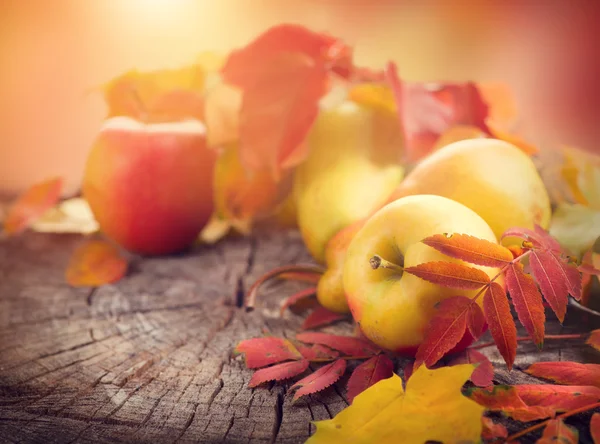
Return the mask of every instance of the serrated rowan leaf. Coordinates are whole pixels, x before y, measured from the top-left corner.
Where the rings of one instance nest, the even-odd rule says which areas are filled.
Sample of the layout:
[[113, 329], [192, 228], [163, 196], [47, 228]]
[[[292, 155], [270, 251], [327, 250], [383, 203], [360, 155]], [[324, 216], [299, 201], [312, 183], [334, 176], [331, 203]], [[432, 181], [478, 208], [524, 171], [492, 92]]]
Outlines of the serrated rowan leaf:
[[442, 234], [438, 234], [425, 238], [422, 242], [448, 256], [462, 260], [477, 265], [493, 267], [501, 267], [512, 261], [513, 256], [510, 250], [498, 244], [469, 235], [463, 234], [454, 234], [447, 236]]
[[394, 368], [393, 362], [385, 354], [381, 354], [373, 357], [356, 367], [348, 381], [347, 388], [347, 394], [348, 402], [351, 403], [355, 397], [380, 380], [388, 378], [392, 376]]
[[600, 351], [600, 329], [598, 329], [592, 331], [586, 342], [586, 344], [590, 345], [595, 349]]
[[541, 406], [550, 408], [556, 412], [565, 412], [598, 402], [600, 399], [600, 388], [592, 386], [575, 386], [547, 384], [525, 384], [514, 386], [518, 394], [527, 405], [534, 406]]
[[240, 116], [240, 153], [242, 162], [246, 169], [257, 171], [267, 169], [277, 181], [283, 169], [291, 168], [301, 163], [309, 152], [305, 139], [318, 113], [318, 102], [327, 90], [327, 75], [323, 66], [297, 54], [281, 53], [276, 59], [263, 66], [261, 73], [256, 82], [244, 92]]
[[466, 349], [463, 353], [449, 362], [449, 366], [469, 363], [478, 365], [471, 375], [470, 379], [476, 386], [485, 387], [492, 385], [494, 373], [493, 365], [485, 355], [473, 349]]
[[333, 349], [338, 350], [345, 354], [345, 355], [358, 357], [371, 356], [379, 353], [381, 349], [370, 343], [360, 339], [352, 337], [334, 335], [325, 333], [315, 332], [297, 333], [296, 339], [304, 343], [325, 345]]
[[553, 255], [554, 260], [560, 265], [562, 273], [564, 278], [570, 294], [577, 300], [581, 300], [582, 294], [582, 277], [576, 265], [567, 263], [559, 258], [555, 255]]
[[514, 306], [520, 321], [531, 337], [538, 348], [542, 348], [544, 339], [545, 319], [545, 313], [541, 295], [532, 277], [524, 272], [522, 263], [514, 263], [509, 266], [506, 271], [506, 284]]
[[430, 321], [425, 331], [423, 340], [419, 346], [416, 354], [414, 368], [416, 369], [423, 364], [428, 367], [430, 367], [437, 363], [444, 355], [454, 348], [463, 337], [466, 331], [467, 315], [469, 311], [469, 307], [473, 302], [468, 298], [460, 296], [456, 296], [441, 301], [436, 312]]
[[10, 206], [3, 223], [3, 230], [6, 235], [16, 235], [21, 233], [27, 229], [29, 225], [51, 208], [56, 205], [60, 197], [63, 185], [63, 178], [53, 178], [34, 185], [26, 191]]
[[245, 360], [247, 368], [251, 369], [263, 367], [273, 364], [289, 360], [298, 360], [302, 359], [302, 355], [290, 341], [286, 339], [275, 337], [262, 337], [258, 338], [254, 338], [241, 341], [236, 347], [234, 353], [243, 353], [245, 356]]
[[486, 325], [485, 326], [486, 322], [484, 314], [481, 308], [478, 304], [470, 304], [469, 311], [467, 317], [467, 327], [474, 339], [478, 339], [482, 335]]
[[532, 364], [525, 372], [536, 377], [551, 380], [559, 384], [574, 385], [591, 386], [600, 387], [600, 364], [587, 364], [563, 361], [557, 362], [540, 362]]
[[486, 440], [494, 440], [498, 438], [508, 438], [508, 432], [505, 426], [501, 424], [494, 423], [492, 419], [484, 416], [482, 416], [482, 438]]
[[516, 327], [512, 315], [506, 293], [502, 287], [497, 283], [493, 282], [484, 295], [483, 306], [486, 319], [490, 332], [499, 351], [506, 363], [509, 370], [511, 369], [515, 358], [517, 346], [517, 336]]
[[313, 361], [333, 360], [339, 358], [339, 352], [338, 352], [320, 344], [315, 344], [311, 346], [298, 345], [298, 349], [304, 358]]
[[594, 442], [594, 444], [600, 444], [600, 413], [594, 413], [592, 416], [590, 423], [590, 433]]
[[567, 308], [569, 291], [562, 272], [559, 262], [555, 260], [553, 252], [542, 250], [532, 250], [530, 257], [530, 264], [532, 275], [539, 286], [544, 297], [562, 324]]
[[495, 385], [490, 390], [482, 388], [474, 388], [467, 390], [467, 396], [474, 400], [474, 401], [492, 411], [502, 412], [509, 417], [519, 421], [526, 422], [547, 418], [553, 416], [555, 412], [553, 409], [543, 406], [533, 406], [527, 405], [519, 395], [514, 386], [500, 385]]
[[541, 248], [553, 251], [557, 253], [562, 253], [562, 248], [556, 239], [555, 239], [545, 230], [539, 226], [536, 225], [534, 230], [522, 227], [511, 227], [502, 234], [501, 239], [508, 237], [517, 237], [527, 241], [532, 242], [535, 248]]
[[539, 444], [556, 444], [558, 441], [562, 444], [577, 444], [579, 441], [579, 432], [574, 428], [565, 424], [563, 420], [559, 418], [549, 421], [544, 429], [542, 436], [536, 443]]
[[482, 270], [460, 264], [443, 261], [437, 261], [423, 263], [416, 266], [404, 268], [404, 271], [435, 284], [451, 288], [455, 288], [465, 290], [471, 290], [478, 289], [489, 283], [490, 279], [488, 275]]
[[317, 306], [307, 317], [304, 321], [301, 327], [302, 330], [307, 330], [316, 328], [328, 325], [341, 320], [345, 319], [347, 316], [344, 314], [333, 312], [321, 306]]
[[115, 282], [121, 279], [127, 273], [128, 263], [117, 247], [103, 240], [92, 240], [85, 243], [76, 248], [71, 257], [65, 273], [65, 277], [68, 284], [74, 287], [95, 287]]
[[346, 367], [346, 360], [342, 359], [338, 359], [332, 363], [325, 365], [310, 375], [295, 383], [290, 389], [291, 390], [297, 389], [294, 395], [293, 400], [295, 401], [302, 396], [315, 393], [324, 389], [332, 385], [344, 374]]
[[309, 361], [305, 359], [302, 360], [287, 362], [260, 369], [254, 373], [249, 382], [248, 386], [252, 388], [269, 381], [277, 381], [291, 378], [304, 372], [309, 367]]

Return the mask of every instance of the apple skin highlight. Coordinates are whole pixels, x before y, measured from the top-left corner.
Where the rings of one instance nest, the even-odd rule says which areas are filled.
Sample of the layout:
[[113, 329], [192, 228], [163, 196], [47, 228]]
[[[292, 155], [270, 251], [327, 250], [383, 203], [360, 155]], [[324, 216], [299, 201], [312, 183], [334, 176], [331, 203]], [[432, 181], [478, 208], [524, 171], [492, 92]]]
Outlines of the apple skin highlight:
[[206, 146], [206, 130], [203, 124], [196, 120], [168, 123], [145, 124], [128, 117], [116, 117], [107, 120], [100, 130], [87, 159], [82, 186], [82, 192], [100, 226], [101, 231], [118, 244], [131, 252], [146, 255], [161, 255], [179, 252], [187, 248], [194, 242], [202, 228], [206, 225], [213, 211], [213, 168], [218, 154]]

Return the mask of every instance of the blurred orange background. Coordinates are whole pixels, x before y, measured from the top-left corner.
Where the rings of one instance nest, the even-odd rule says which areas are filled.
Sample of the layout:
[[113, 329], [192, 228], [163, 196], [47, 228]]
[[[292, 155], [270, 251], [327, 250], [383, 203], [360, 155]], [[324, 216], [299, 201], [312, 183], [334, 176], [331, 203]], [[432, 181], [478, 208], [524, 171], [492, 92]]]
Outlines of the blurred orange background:
[[413, 80], [442, 81], [482, 80], [507, 82], [514, 89], [523, 118], [536, 140], [572, 144], [594, 152], [598, 148], [600, 95], [597, 47], [598, 6], [594, 0], [513, 2], [444, 0], [415, 2], [384, 0], [332, 1], [239, 0], [1, 0], [0, 8], [0, 191], [7, 193], [19, 192], [35, 182], [54, 175], [65, 176], [67, 193], [77, 190], [88, 150], [105, 112], [101, 96], [85, 92], [130, 68], [149, 69], [177, 66], [192, 62], [198, 53], [205, 50], [226, 51], [245, 44], [272, 25], [286, 22], [303, 24], [316, 31], [327, 31], [355, 46], [357, 60], [362, 64], [381, 68], [389, 58], [397, 62], [402, 77]]

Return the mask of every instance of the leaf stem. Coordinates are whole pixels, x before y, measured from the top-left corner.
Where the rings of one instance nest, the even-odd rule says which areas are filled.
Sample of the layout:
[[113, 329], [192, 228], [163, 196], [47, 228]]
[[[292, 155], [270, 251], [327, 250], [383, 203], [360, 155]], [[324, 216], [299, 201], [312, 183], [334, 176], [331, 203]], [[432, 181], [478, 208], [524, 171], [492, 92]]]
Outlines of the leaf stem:
[[246, 295], [244, 306], [247, 312], [251, 312], [254, 308], [258, 292], [261, 286], [270, 280], [283, 274], [292, 272], [299, 273], [310, 273], [314, 274], [319, 273], [324, 273], [324, 269], [318, 265], [306, 264], [300, 264], [296, 265], [288, 265], [275, 268], [266, 273], [257, 279], [251, 287]]
[[[585, 337], [590, 333], [582, 333], [580, 334], [576, 334], [554, 335], [545, 335], [543, 339], [551, 339], [549, 340], [558, 339], [580, 339]], [[491, 341], [483, 343], [474, 345], [469, 347], [471, 349], [479, 349], [484, 348], [495, 345], [495, 341]], [[526, 341], [532, 339], [528, 336], [524, 337], [517, 337], [516, 340], [519, 341]]]
[[553, 419], [562, 419], [600, 407], [600, 402], [590, 404], [564, 413], [555, 417], [556, 418], [550, 418], [540, 423], [533, 425], [510, 436], [506, 438], [504, 442], [510, 442], [525, 435], [529, 433], [537, 430], [545, 426], [549, 422]]

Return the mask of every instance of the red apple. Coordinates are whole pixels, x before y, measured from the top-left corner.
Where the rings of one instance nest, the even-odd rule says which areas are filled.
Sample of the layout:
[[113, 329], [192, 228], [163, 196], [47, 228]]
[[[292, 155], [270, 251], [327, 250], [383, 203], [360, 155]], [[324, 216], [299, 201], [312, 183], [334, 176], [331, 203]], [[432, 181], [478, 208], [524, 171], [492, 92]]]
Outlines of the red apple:
[[88, 157], [84, 174], [82, 191], [103, 232], [121, 246], [134, 253], [149, 255], [159, 255], [179, 252], [190, 246], [208, 221], [213, 211], [213, 170], [217, 154], [206, 145], [206, 128], [199, 120], [159, 123], [143, 123], [129, 117], [114, 117], [107, 120], [101, 128]]

